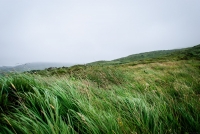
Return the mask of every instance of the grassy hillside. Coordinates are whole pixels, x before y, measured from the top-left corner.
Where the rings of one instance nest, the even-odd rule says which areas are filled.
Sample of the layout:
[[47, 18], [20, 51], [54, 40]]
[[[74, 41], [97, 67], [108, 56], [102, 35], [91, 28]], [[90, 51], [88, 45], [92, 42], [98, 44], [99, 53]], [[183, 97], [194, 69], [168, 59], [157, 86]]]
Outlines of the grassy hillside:
[[132, 62], [142, 61], [153, 60], [154, 62], [158, 60], [167, 60], [171, 59], [172, 60], [189, 59], [193, 58], [198, 59], [200, 59], [200, 44], [193, 47], [180, 49], [168, 50], [153, 51], [149, 52], [142, 53], [130, 55], [126, 57], [124, 57], [110, 61], [98, 61], [87, 64], [90, 65], [105, 65], [118, 64], [122, 64]]
[[159, 58], [151, 58], [144, 60], [133, 61], [121, 64], [93, 65], [77, 65], [72, 67], [52, 68], [40, 71], [34, 71], [18, 74], [6, 74], [8, 75], [0, 78], [0, 133], [4, 134], [11, 133], [32, 133], [36, 134], [41, 133], [56, 133], [54, 134], [63, 133], [112, 133], [116, 134], [127, 133], [127, 134], [134, 133], [179, 133], [200, 132], [200, 71], [199, 46], [187, 49]]

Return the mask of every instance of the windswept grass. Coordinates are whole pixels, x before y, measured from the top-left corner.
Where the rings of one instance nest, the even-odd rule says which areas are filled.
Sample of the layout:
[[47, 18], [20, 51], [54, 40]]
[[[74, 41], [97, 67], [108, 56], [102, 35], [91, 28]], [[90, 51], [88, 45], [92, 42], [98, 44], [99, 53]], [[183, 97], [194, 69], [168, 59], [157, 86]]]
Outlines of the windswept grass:
[[[68, 69], [63, 69], [60, 73], [56, 70], [45, 72], [36, 72], [36, 74], [17, 74], [6, 76], [0, 78], [0, 133], [21, 134], [26, 134], [30, 133], [37, 134], [43, 134], [52, 133], [57, 134], [70, 133], [112, 133], [116, 134], [125, 133], [175, 133], [200, 132], [200, 72], [199, 68], [200, 64], [199, 60], [184, 60], [182, 61], [169, 61], [158, 63], [132, 65], [131, 63], [117, 66], [79, 66]], [[51, 74], [56, 71], [58, 73]]]

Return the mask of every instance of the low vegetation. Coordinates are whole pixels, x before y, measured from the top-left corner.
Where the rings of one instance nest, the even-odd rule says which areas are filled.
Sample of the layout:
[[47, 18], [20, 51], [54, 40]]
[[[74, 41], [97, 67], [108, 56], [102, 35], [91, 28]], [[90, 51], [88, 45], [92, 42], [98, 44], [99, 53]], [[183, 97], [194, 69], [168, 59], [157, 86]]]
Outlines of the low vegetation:
[[54, 133], [52, 134], [75, 133], [111, 133], [115, 134], [126, 133], [128, 134], [133, 133], [181, 133], [200, 132], [200, 69], [199, 48], [194, 51], [188, 51], [173, 53], [167, 56], [156, 58], [126, 62], [122, 64], [112, 64], [78, 65], [72, 67], [52, 68], [40, 71], [35, 70], [28, 72], [17, 74], [10, 74], [0, 77], [0, 133], [5, 134], [27, 134], [25, 133], [41, 134]]

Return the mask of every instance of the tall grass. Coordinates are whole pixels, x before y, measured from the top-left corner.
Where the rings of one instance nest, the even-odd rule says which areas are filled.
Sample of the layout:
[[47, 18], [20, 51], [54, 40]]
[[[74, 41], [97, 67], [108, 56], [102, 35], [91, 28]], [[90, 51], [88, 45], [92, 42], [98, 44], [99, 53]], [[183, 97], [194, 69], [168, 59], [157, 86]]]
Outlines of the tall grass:
[[[50, 77], [44, 76], [25, 74], [18, 74], [0, 78], [0, 131], [2, 134], [7, 133], [13, 134], [30, 133], [40, 134], [52, 133], [57, 134], [62, 133], [117, 133], [175, 133], [200, 132], [200, 106], [199, 101], [200, 77], [200, 72], [198, 71], [197, 62], [184, 61], [179, 62], [153, 63], [153, 64], [133, 66], [127, 65], [126, 67], [120, 66], [108, 69], [98, 67], [96, 68], [89, 68], [89, 72], [75, 71], [80, 74], [53, 76]], [[97, 80], [101, 81], [97, 85]], [[117, 69], [112, 72], [111, 69]], [[104, 75], [98, 77], [100, 74]], [[82, 77], [86, 75], [88, 77]]]

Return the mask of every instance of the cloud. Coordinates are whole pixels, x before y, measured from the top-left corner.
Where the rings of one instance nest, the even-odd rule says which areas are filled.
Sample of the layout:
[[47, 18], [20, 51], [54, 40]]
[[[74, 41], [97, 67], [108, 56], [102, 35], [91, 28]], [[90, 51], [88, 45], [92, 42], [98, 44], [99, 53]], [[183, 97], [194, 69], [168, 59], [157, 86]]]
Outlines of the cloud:
[[88, 0], [82, 1], [78, 0], [58, 1], [60, 2], [50, 1], [27, 1], [23, 0], [19, 1], [11, 1], [0, 1], [0, 57], [2, 57], [0, 61], [0, 65], [13, 65], [16, 63], [22, 63], [40, 61], [84, 63], [99, 60], [109, 60], [136, 53], [155, 50], [181, 48], [199, 44], [200, 40], [199, 36], [200, 34], [200, 17], [199, 10], [200, 1], [196, 0], [190, 1], [186, 0], [166, 1], [155, 0], [151, 1], [124, 0], [126, 1], [114, 0], [109, 1], [103, 0], [95, 0], [97, 1]]

